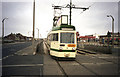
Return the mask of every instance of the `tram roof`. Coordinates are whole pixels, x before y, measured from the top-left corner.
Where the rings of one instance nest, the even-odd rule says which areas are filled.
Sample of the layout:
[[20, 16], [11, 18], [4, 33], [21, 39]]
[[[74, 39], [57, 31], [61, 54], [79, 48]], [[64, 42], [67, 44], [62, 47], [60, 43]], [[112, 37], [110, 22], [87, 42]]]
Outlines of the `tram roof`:
[[75, 30], [75, 26], [69, 25], [63, 25], [55, 27], [51, 30], [53, 31], [62, 30], [73, 30], [71, 31]]

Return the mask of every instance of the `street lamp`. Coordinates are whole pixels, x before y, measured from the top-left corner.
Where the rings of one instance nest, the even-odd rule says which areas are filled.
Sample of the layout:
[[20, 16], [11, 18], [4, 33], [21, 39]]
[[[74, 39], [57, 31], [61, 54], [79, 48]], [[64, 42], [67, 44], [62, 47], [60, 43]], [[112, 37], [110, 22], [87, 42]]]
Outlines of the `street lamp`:
[[38, 31], [38, 40], [39, 38], [39, 30], [40, 29], [36, 28]]
[[112, 40], [113, 38], [112, 43], [112, 47], [114, 47], [114, 19], [112, 15], [107, 15], [107, 17], [111, 17], [112, 19]]
[[34, 31], [35, 25], [35, 0], [34, 0], [33, 5], [33, 35], [32, 42], [33, 52], [34, 56], [36, 53], [34, 47], [34, 37], [35, 29]]
[[2, 21], [2, 45], [4, 42], [4, 21], [9, 18], [4, 18]]

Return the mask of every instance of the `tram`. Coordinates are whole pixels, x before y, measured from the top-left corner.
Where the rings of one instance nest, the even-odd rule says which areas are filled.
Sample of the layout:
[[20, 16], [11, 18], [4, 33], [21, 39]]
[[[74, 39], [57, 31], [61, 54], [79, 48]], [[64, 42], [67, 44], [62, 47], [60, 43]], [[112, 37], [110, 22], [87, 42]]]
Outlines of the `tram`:
[[57, 26], [52, 29], [50, 33], [48, 33], [47, 40], [47, 41], [49, 48], [49, 54], [54, 57], [61, 58], [66, 58], [75, 59], [76, 57], [77, 50], [76, 52], [77, 44], [76, 31], [74, 26], [66, 24], [62, 24], [59, 26]]

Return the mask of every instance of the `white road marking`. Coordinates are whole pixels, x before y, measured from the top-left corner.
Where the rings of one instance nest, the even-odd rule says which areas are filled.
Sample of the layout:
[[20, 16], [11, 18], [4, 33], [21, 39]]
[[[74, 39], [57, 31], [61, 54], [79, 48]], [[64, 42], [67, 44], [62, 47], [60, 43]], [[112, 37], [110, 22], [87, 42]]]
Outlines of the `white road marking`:
[[37, 54], [35, 53], [37, 52], [33, 52], [33, 55]]
[[97, 57], [100, 58], [119, 58], [117, 57]]
[[2, 58], [5, 59], [9, 57], [10, 56], [7, 56], [5, 57]]
[[23, 53], [20, 55], [29, 55], [27, 53]]
[[37, 66], [43, 66], [43, 64], [22, 64], [18, 65], [6, 65], [0, 66], [1, 67], [24, 67]]
[[40, 67], [40, 75], [42, 75], [42, 71]]
[[11, 56], [15, 56], [12, 54], [7, 56], [6, 56], [2, 58], [2, 60], [7, 58]]
[[63, 65], [79, 65], [79, 63], [73, 62], [58, 62], [61, 63]]
[[97, 65], [108, 64], [114, 64], [111, 62], [106, 62], [102, 63], [82, 63], [80, 64], [89, 65], [94, 65], [92, 64]]

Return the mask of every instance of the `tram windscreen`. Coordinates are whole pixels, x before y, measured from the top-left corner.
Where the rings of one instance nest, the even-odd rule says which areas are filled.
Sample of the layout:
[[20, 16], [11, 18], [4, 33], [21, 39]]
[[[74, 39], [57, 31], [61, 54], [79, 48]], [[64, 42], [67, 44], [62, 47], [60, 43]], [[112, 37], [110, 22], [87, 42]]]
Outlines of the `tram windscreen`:
[[74, 43], [74, 33], [61, 33], [60, 36], [60, 43]]

